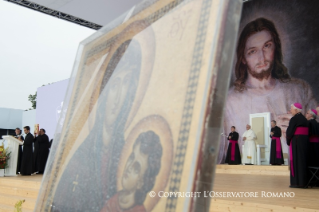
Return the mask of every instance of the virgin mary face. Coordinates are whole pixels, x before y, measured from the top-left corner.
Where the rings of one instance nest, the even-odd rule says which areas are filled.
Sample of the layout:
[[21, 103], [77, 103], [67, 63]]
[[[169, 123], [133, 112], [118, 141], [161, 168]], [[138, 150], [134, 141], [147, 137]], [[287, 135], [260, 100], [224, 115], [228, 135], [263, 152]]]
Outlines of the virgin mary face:
[[[102, 113], [104, 117], [104, 121], [103, 126], [109, 128], [117, 122], [117, 118], [123, 113], [122, 116], [125, 115], [121, 119], [126, 117], [132, 103], [134, 97], [140, 69], [141, 57], [141, 50], [139, 45], [136, 41], [132, 41], [128, 40], [121, 45], [116, 51], [113, 55], [106, 70], [106, 73], [111, 73], [111, 76], [108, 81], [105, 82], [107, 87], [102, 92], [101, 101], [101, 105]], [[112, 69], [114, 71], [112, 74]]]
[[130, 82], [132, 78], [133, 71], [128, 68], [124, 68], [122, 69], [117, 71], [111, 78], [109, 82], [108, 93], [106, 98], [105, 123], [107, 126], [111, 126], [115, 121], [119, 114], [122, 108], [130, 87]]

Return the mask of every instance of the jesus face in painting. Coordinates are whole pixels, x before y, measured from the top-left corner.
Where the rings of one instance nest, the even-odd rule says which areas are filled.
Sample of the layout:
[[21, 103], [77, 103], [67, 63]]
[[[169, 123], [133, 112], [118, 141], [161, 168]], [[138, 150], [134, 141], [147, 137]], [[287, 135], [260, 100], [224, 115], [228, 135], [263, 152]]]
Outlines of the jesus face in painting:
[[136, 189], [140, 189], [143, 185], [143, 181], [145, 172], [148, 166], [148, 156], [147, 154], [143, 154], [140, 150], [140, 145], [142, 144], [137, 144], [139, 145], [136, 145], [127, 161], [124, 172], [122, 180], [122, 185], [125, 190], [130, 191], [135, 191]]
[[162, 151], [162, 147], [159, 136], [152, 131], [148, 131], [140, 134], [134, 143], [132, 151], [129, 157], [126, 162], [123, 173], [121, 181], [123, 189], [119, 193], [119, 203], [121, 208], [126, 208], [131, 207], [134, 205], [142, 205], [145, 199], [148, 192], [151, 191], [155, 184], [156, 178], [160, 170], [161, 164]]
[[247, 65], [248, 72], [254, 77], [259, 79], [263, 79], [265, 77], [269, 77], [273, 66], [275, 47], [272, 37], [269, 31], [265, 30], [256, 33], [252, 35], [248, 38], [246, 43], [244, 56], [243, 63]]

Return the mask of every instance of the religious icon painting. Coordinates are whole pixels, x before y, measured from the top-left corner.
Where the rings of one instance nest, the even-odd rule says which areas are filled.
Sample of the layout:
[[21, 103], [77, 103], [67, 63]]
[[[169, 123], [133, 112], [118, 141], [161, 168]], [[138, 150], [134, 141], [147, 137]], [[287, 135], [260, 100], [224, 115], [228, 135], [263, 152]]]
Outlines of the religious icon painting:
[[125, 211], [129, 212], [142, 211], [199, 211], [208, 210], [210, 199], [202, 196], [183, 195], [187, 192], [201, 192], [212, 189], [213, 177], [223, 113], [223, 108], [230, 75], [230, 71], [242, 3], [241, 0], [163, 0], [159, 1], [146, 1], [136, 6], [122, 24], [117, 20], [106, 26], [84, 41], [80, 45], [62, 109], [67, 113], [63, 116], [64, 126], [58, 126], [37, 202], [36, 211]]
[[[238, 33], [238, 38], [235, 45], [236, 49], [232, 71], [229, 90], [226, 101], [224, 123], [224, 133], [229, 132], [231, 126], [235, 126], [239, 136], [238, 143], [240, 150], [244, 143], [242, 136], [246, 130], [246, 124], [251, 123], [250, 114], [270, 113], [270, 119], [276, 121], [276, 125], [281, 128], [281, 150], [283, 154], [283, 160], [279, 159], [280, 163], [286, 161], [286, 165], [290, 164], [289, 155], [289, 147], [286, 142], [286, 132], [292, 115], [289, 111], [292, 103], [299, 102], [303, 105], [302, 113], [306, 114], [307, 110], [316, 108], [319, 103], [319, 77], [317, 57], [319, 53], [319, 27], [308, 27], [319, 25], [318, 11], [319, 7], [319, 0], [251, 0], [244, 3]], [[266, 130], [264, 139], [258, 140], [259, 144], [268, 146], [263, 150], [265, 154], [265, 160], [262, 164], [271, 164], [271, 147], [270, 130]], [[228, 148], [228, 142], [227, 138], [222, 138], [219, 151], [218, 163], [225, 163]], [[264, 62], [260, 62], [259, 53], [263, 52], [262, 48], [267, 51], [263, 54]], [[270, 120], [266, 123], [270, 125]]]

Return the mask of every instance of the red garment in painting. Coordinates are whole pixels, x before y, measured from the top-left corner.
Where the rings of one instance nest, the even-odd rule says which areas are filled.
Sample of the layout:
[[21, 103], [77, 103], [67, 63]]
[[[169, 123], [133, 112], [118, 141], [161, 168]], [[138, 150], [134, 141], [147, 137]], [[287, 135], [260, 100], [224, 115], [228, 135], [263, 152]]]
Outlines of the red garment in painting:
[[102, 209], [101, 212], [146, 212], [144, 205], [137, 205], [132, 207], [128, 209], [121, 209], [119, 205], [119, 197], [118, 193], [113, 196], [113, 197], [108, 200]]

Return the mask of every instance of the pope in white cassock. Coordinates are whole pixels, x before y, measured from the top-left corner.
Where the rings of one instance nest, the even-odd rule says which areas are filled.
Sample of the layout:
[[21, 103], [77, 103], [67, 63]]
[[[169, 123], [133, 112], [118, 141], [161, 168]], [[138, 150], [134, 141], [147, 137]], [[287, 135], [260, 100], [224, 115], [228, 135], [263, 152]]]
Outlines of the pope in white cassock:
[[246, 130], [243, 135], [244, 145], [242, 163], [245, 164], [256, 164], [256, 157], [257, 159], [256, 152], [256, 145], [255, 141], [257, 138], [256, 134], [254, 132], [251, 128], [251, 126], [247, 124], [246, 126]]

